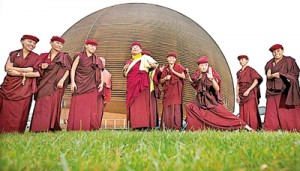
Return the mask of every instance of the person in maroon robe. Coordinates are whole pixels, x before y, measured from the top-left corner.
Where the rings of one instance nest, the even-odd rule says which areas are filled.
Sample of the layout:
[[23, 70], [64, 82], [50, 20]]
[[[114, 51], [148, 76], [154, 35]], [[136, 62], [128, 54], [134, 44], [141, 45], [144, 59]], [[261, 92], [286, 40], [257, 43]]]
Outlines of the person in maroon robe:
[[261, 76], [256, 72], [256, 70], [249, 66], [247, 66], [248, 62], [248, 56], [244, 55], [239, 55], [238, 58], [239, 62], [242, 67], [237, 73], [236, 98], [236, 100], [239, 105], [240, 118], [248, 124], [252, 129], [257, 130], [261, 129], [262, 125], [258, 108], [259, 100], [261, 96], [260, 95], [260, 91], [259, 86], [263, 80]]
[[150, 95], [151, 90], [154, 89], [154, 85], [150, 83], [149, 74], [149, 69], [154, 68], [158, 66], [157, 62], [151, 57], [147, 55], [141, 55], [142, 49], [142, 45], [138, 42], [133, 42], [131, 45], [131, 49], [132, 59], [126, 62], [125, 66], [123, 68], [123, 73], [127, 80], [126, 99], [127, 119], [128, 127], [132, 129], [150, 129], [155, 127], [156, 122], [152, 122], [154, 117], [153, 118], [153, 113], [151, 109], [150, 100], [151, 100]]
[[31, 50], [35, 49], [36, 45], [40, 40], [35, 36], [29, 35], [24, 35], [21, 39], [22, 49], [17, 50], [10, 53], [5, 66], [6, 75], [2, 84], [0, 88], [0, 133], [6, 133], [15, 132], [24, 133], [26, 126], [29, 114], [32, 99], [32, 95], [37, 91], [36, 83], [36, 77], [40, 77], [37, 66], [37, 62], [40, 56]]
[[70, 74], [71, 80], [71, 90], [72, 94], [69, 113], [67, 129], [68, 131], [75, 130], [82, 130], [86, 131], [93, 130], [99, 130], [101, 122], [97, 107], [97, 91], [101, 92], [103, 88], [103, 78], [102, 73], [103, 65], [101, 61], [94, 53], [98, 44], [97, 40], [89, 39], [85, 43], [85, 50], [75, 55]]
[[61, 130], [60, 123], [61, 103], [65, 88], [67, 87], [69, 80], [69, 71], [71, 67], [72, 60], [68, 53], [61, 52], [61, 50], [65, 41], [62, 37], [57, 36], [53, 36], [50, 41], [51, 48], [50, 52], [41, 54], [40, 57], [39, 69], [41, 76], [38, 80], [38, 89], [35, 98], [36, 102], [31, 122], [30, 131], [33, 132], [52, 131]]
[[[158, 129], [159, 124], [159, 120], [158, 107], [157, 100], [160, 99], [160, 95], [161, 93], [159, 87], [159, 82], [161, 75], [161, 71], [158, 66], [156, 69], [149, 70], [150, 85], [152, 83], [153, 83], [154, 89], [151, 89], [150, 96], [150, 109], [152, 113], [151, 116], [151, 123], [155, 123], [155, 127], [157, 127]], [[149, 51], [141, 51], [142, 55], [146, 55], [151, 56], [151, 52]], [[153, 124], [151, 124], [151, 127], [153, 127]]]
[[103, 74], [103, 88], [101, 92], [98, 92], [97, 100], [97, 104], [98, 112], [100, 116], [100, 127], [101, 129], [101, 124], [104, 112], [105, 107], [108, 101], [109, 103], [111, 98], [112, 83], [112, 79], [111, 81], [112, 75], [106, 68], [106, 60], [104, 57], [100, 57], [98, 58], [102, 61], [103, 67], [102, 76]]
[[161, 123], [161, 129], [180, 130], [182, 126], [183, 113], [182, 110], [183, 87], [185, 76], [185, 74], [181, 65], [176, 63], [176, 58], [177, 56], [175, 52], [168, 52], [166, 56], [167, 56], [168, 65], [167, 66], [163, 68], [160, 83], [162, 84], [163, 90], [163, 100], [162, 98], [163, 107]]
[[191, 82], [197, 93], [195, 101], [191, 102], [186, 105], [187, 125], [186, 129], [191, 131], [198, 130], [210, 129], [227, 130], [246, 129], [252, 132], [252, 130], [244, 121], [237, 117], [226, 109], [223, 105], [220, 91], [221, 79], [219, 75], [213, 68], [209, 66], [208, 62], [208, 58], [206, 56], [202, 56], [197, 60], [198, 68], [193, 77], [189, 79]]
[[275, 131], [279, 130], [288, 131], [300, 131], [300, 109], [299, 105], [300, 103], [299, 80], [299, 68], [297, 64], [295, 59], [289, 56], [283, 56], [284, 50], [283, 46], [279, 44], [275, 44], [269, 49], [274, 57], [266, 63], [265, 68], [265, 72], [267, 77], [266, 90], [266, 96], [267, 100], [265, 117], [264, 130], [269, 131]]

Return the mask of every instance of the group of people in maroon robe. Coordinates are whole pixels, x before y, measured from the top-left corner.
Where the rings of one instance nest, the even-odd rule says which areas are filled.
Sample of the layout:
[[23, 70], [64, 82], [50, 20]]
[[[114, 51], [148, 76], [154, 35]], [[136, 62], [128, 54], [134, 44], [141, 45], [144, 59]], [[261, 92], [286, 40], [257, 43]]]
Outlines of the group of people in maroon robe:
[[239, 118], [230, 112], [224, 107], [220, 90], [221, 90], [221, 78], [219, 74], [209, 65], [209, 61], [206, 56], [202, 56], [197, 60], [198, 68], [195, 72], [192, 78], [188, 75], [191, 83], [193, 87], [196, 91], [196, 97], [195, 101], [191, 102], [186, 105], [186, 115], [187, 125], [186, 129], [194, 131], [195, 130], [215, 129], [222, 130], [229, 130], [246, 129], [252, 132], [252, 128], [248, 125], [240, 118]]
[[236, 99], [240, 109], [239, 118], [227, 110], [223, 104], [221, 92], [221, 78], [214, 68], [209, 65], [208, 57], [204, 56], [200, 57], [197, 61], [198, 68], [191, 79], [188, 69], [176, 63], [176, 53], [172, 52], [167, 53], [168, 66], [158, 67], [157, 63], [153, 58], [149, 58], [150, 53], [147, 51], [142, 51], [142, 45], [138, 42], [133, 42], [131, 46], [132, 59], [127, 62], [123, 69], [124, 75], [127, 79], [127, 85], [126, 98], [128, 127], [134, 129], [142, 129], [146, 128], [150, 129], [154, 127], [154, 122], [153, 118], [157, 118], [157, 100], [160, 96], [155, 90], [159, 92], [159, 84], [161, 84], [163, 97], [162, 100], [163, 107], [160, 125], [161, 129], [178, 130], [182, 128], [182, 98], [185, 78], [188, 78], [196, 91], [196, 96], [195, 101], [191, 102], [186, 105], [186, 118], [187, 124], [186, 129], [191, 131], [207, 129], [230, 130], [245, 129], [249, 131], [255, 131], [263, 129], [267, 131], [274, 131], [278, 130], [289, 131], [300, 131], [300, 112], [299, 105], [300, 101], [299, 82], [299, 69], [295, 60], [291, 57], [283, 56], [283, 46], [278, 44], [274, 45], [270, 48], [274, 58], [269, 61], [266, 66], [267, 84], [267, 102], [265, 118], [265, 126], [263, 127], [258, 108], [259, 100], [261, 96], [259, 87], [263, 80], [262, 76], [254, 69], [247, 65], [249, 60], [248, 56], [244, 55], [237, 56], [242, 68], [237, 72]]
[[53, 36], [50, 41], [51, 48], [50, 52], [39, 55], [31, 51], [36, 47], [36, 43], [40, 41], [36, 36], [28, 35], [24, 35], [21, 39], [22, 49], [11, 52], [7, 60], [5, 67], [7, 74], [0, 88], [0, 133], [4, 133], [17, 132], [22, 133], [25, 131], [29, 114], [32, 98], [34, 95], [35, 104], [30, 127], [30, 132], [44, 132], [61, 130], [60, 123], [61, 102], [65, 89], [71, 79], [71, 88], [72, 94], [70, 111], [68, 121], [67, 130], [98, 130], [100, 127], [105, 103], [110, 100], [111, 78], [110, 74], [106, 69], [105, 76], [103, 76], [105, 58], [101, 59], [94, 54], [98, 42], [92, 39], [85, 40], [85, 50], [75, 55], [73, 62], [68, 53], [61, 52], [65, 41], [62, 37], [57, 36]]
[[[249, 58], [245, 55], [237, 56], [242, 67], [237, 73], [236, 100], [239, 105], [240, 117], [238, 118], [231, 114], [223, 107], [220, 92], [220, 78], [216, 72], [212, 69], [213, 73], [206, 69], [208, 62], [207, 57], [201, 57], [197, 62], [199, 70], [195, 72], [191, 82], [197, 93], [196, 101], [186, 104], [187, 118], [187, 129], [192, 130], [205, 129], [210, 128], [222, 130], [230, 130], [244, 128], [248, 130], [258, 130], [275, 131], [279, 130], [300, 132], [300, 105], [299, 76], [299, 68], [294, 58], [283, 55], [284, 47], [279, 44], [275, 44], [269, 49], [274, 57], [265, 65], [265, 72], [267, 77], [266, 86], [267, 84], [266, 97], [267, 99], [264, 125], [263, 129], [258, 109], [259, 100], [261, 96], [259, 86], [263, 80], [260, 74], [254, 69], [247, 65]], [[206, 66], [201, 67], [202, 63]]]
[[[299, 73], [299, 68], [295, 59], [289, 56], [283, 56], [284, 49], [281, 44], [275, 44], [268, 49], [272, 54], [273, 58], [267, 62], [265, 66], [266, 82], [266, 96], [267, 100], [264, 123], [264, 130], [269, 131], [275, 131], [279, 130], [288, 131], [295, 131], [300, 132], [300, 110]], [[240, 117], [255, 130], [261, 129], [262, 126], [258, 111], [258, 106], [260, 95], [260, 91], [259, 86], [262, 81], [262, 77], [252, 68], [247, 65], [248, 61], [248, 57], [244, 55], [238, 56], [242, 69], [237, 74], [237, 89], [236, 87], [237, 101], [240, 106]]]
[[168, 52], [166, 56], [169, 65], [158, 68], [158, 63], [150, 56], [152, 54], [148, 51], [142, 51], [142, 45], [138, 42], [133, 42], [131, 45], [131, 52], [132, 56], [130, 60], [126, 62], [125, 66], [123, 68], [123, 73], [127, 80], [126, 98], [126, 102], [128, 126], [130, 129], [137, 130], [147, 130], [155, 128], [159, 126], [159, 118], [158, 114], [157, 101], [160, 97], [160, 92], [159, 85], [161, 84], [163, 88], [163, 110], [160, 125], [161, 129], [179, 130], [182, 128], [183, 114], [182, 106], [183, 88], [185, 76], [184, 69], [180, 64], [176, 64], [176, 52]]
[[[105, 59], [94, 54], [99, 43], [95, 40], [89, 39], [84, 42], [85, 49], [81, 52], [77, 53], [72, 60], [68, 53], [61, 52], [65, 41], [62, 37], [53, 36], [50, 42], [51, 48], [50, 52], [39, 55], [32, 51], [40, 40], [36, 36], [24, 35], [21, 39], [22, 49], [14, 51], [10, 53], [5, 66], [6, 76], [0, 88], [0, 133], [18, 132], [22, 134], [25, 130], [29, 114], [32, 98], [36, 101], [30, 127], [30, 132], [60, 131], [60, 107], [63, 94], [69, 82], [72, 94], [67, 130], [100, 130], [105, 104], [110, 101], [112, 83], [110, 74], [105, 68]], [[152, 58], [150, 51], [142, 51], [142, 45], [138, 42], [132, 42], [131, 47], [131, 59], [127, 61], [122, 70], [127, 83], [126, 96], [126, 103], [128, 127], [133, 130], [149, 130], [159, 126], [159, 120], [157, 102], [161, 94], [159, 84], [162, 88], [162, 100], [163, 108], [160, 123], [161, 130], [182, 130], [183, 114], [183, 93], [185, 80], [187, 77], [196, 92], [195, 100], [185, 105], [187, 125], [186, 129], [191, 131], [208, 129], [229, 130], [245, 129], [249, 131], [263, 129], [258, 108], [260, 93], [259, 87], [263, 80], [260, 74], [254, 69], [247, 65], [249, 60], [248, 56], [244, 55], [237, 56], [242, 68], [237, 72], [236, 100], [240, 108], [240, 117], [236, 116], [227, 110], [222, 102], [221, 87], [222, 79], [215, 69], [209, 65], [209, 58], [202, 55], [197, 61], [198, 68], [191, 78], [188, 69], [176, 63], [177, 54], [173, 52], [167, 52], [167, 66], [158, 67], [158, 62]], [[267, 100], [264, 127], [265, 131], [300, 131], [300, 109], [299, 68], [294, 58], [283, 55], [284, 49], [282, 45], [276, 44], [270, 48], [273, 58], [265, 65], [265, 73], [267, 77], [266, 86], [267, 84], [266, 96]]]

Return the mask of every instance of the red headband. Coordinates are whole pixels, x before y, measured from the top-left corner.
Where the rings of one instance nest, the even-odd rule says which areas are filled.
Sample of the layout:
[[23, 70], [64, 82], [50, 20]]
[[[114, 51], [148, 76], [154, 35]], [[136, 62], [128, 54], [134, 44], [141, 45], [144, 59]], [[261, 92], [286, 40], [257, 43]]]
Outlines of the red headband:
[[199, 64], [208, 63], [209, 60], [208, 59], [206, 56], [202, 56], [196, 61], [199, 66]]
[[248, 56], [244, 55], [240, 55], [239, 57], [238, 55], [238, 60], [243, 59], [244, 58], [248, 60], [249, 59]]
[[37, 44], [39, 41], [39, 40], [36, 36], [30, 35], [23, 35], [23, 38], [22, 36], [21, 40], [28, 39], [35, 41]]
[[85, 41], [85, 44], [90, 44], [96, 46], [98, 46], [99, 43], [95, 40], [93, 39], [89, 39]]
[[168, 56], [166, 57], [172, 56], [176, 58], [177, 56], [175, 52], [168, 52], [166, 56]]
[[51, 42], [56, 41], [58, 41], [62, 43], [63, 45], [65, 41], [62, 37], [57, 36], [53, 36], [51, 39]]
[[138, 42], [134, 42], [131, 44], [131, 48], [136, 45], [137, 45], [141, 48], [142, 48], [141, 44]]
[[269, 51], [273, 52], [274, 50], [281, 49], [283, 50], [284, 49], [282, 45], [280, 44], [277, 44], [273, 45], [273, 46], [269, 48]]

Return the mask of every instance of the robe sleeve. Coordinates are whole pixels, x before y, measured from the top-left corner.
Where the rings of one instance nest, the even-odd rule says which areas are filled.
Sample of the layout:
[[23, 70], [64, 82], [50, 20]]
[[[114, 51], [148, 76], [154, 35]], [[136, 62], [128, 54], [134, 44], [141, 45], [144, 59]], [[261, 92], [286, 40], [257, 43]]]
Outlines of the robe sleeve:
[[298, 77], [299, 79], [299, 68], [296, 62], [293, 58], [290, 58], [288, 62], [288, 73], [280, 73], [280, 76], [283, 77], [288, 80], [289, 85], [290, 84], [289, 88], [287, 92], [287, 98], [285, 104], [288, 105], [299, 105], [300, 103], [300, 95]]

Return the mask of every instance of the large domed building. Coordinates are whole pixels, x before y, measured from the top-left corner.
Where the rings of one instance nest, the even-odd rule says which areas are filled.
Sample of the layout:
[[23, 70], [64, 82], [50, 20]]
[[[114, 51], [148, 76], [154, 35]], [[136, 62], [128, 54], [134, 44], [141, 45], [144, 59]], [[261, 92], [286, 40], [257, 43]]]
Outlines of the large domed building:
[[[95, 12], [83, 18], [68, 29], [62, 36], [66, 41], [64, 48], [72, 56], [78, 52], [83, 50], [83, 45], [86, 39], [95, 39], [100, 43], [95, 53], [106, 58], [106, 67], [112, 74], [113, 85], [112, 100], [106, 108], [106, 112], [121, 113], [126, 113], [125, 103], [126, 81], [122, 74], [122, 69], [126, 61], [131, 58], [130, 51], [130, 46], [133, 41], [139, 41], [142, 45], [142, 49], [151, 52], [153, 57], [162, 65], [167, 63], [165, 54], [169, 51], [173, 51], [177, 53], [177, 61], [185, 67], [189, 68], [191, 75], [197, 68], [196, 60], [201, 56], [205, 55], [209, 57], [210, 63], [222, 77], [222, 90], [224, 104], [232, 113], [234, 109], [234, 87], [229, 67], [225, 58], [222, 52], [216, 43], [208, 33], [198, 24], [186, 16], [169, 8], [151, 4], [137, 3], [130, 3], [128, 4], [121, 4], [105, 8]], [[184, 104], [195, 99], [195, 92], [187, 81], [184, 92]], [[70, 95], [70, 90], [68, 89], [65, 94], [64, 101], [64, 106], [68, 108]]]

